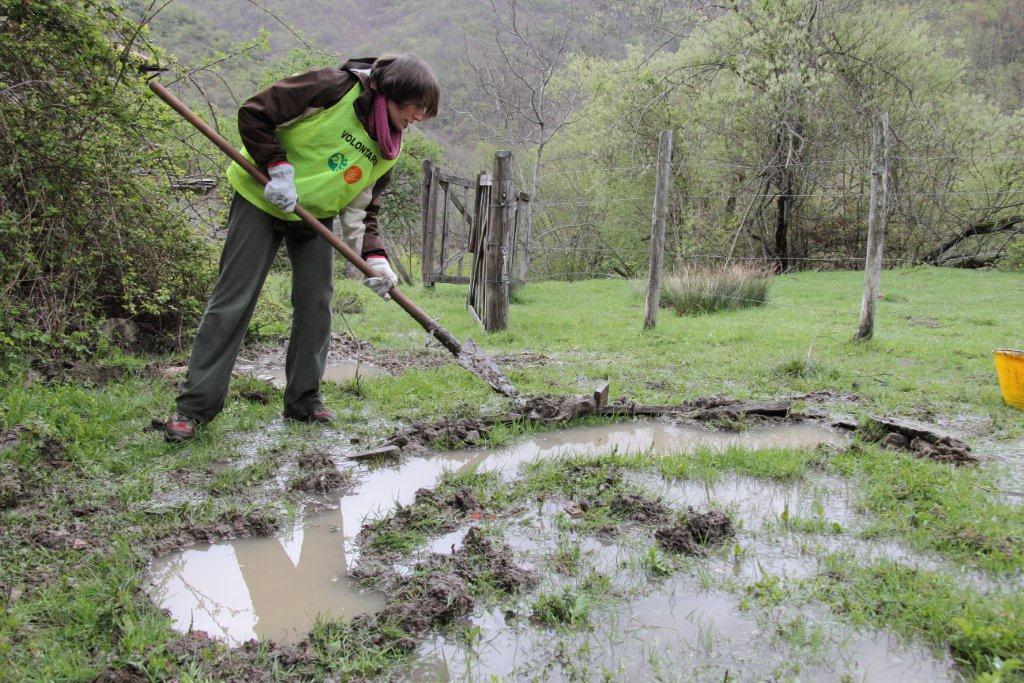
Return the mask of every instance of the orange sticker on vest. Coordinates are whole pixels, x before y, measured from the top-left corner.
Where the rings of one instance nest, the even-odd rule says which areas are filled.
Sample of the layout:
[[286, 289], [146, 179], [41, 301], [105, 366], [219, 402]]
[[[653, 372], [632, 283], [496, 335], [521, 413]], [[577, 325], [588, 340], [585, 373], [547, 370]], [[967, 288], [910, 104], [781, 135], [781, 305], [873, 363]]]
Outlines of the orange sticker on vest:
[[362, 171], [360, 167], [356, 165], [353, 165], [346, 169], [343, 175], [345, 182], [349, 184], [353, 184], [359, 181], [362, 176]]

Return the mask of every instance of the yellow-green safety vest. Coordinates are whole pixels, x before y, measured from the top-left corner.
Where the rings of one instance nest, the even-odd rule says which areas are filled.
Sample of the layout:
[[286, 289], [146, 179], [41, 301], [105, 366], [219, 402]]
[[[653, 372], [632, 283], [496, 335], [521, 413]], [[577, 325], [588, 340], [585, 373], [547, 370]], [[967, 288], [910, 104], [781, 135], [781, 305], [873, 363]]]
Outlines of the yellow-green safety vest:
[[[334, 105], [310, 117], [276, 129], [276, 136], [284, 149], [288, 160], [294, 167], [298, 202], [318, 218], [334, 217], [365, 188], [378, 180], [396, 161], [383, 158], [378, 143], [371, 138], [355, 113], [354, 102], [364, 89], [356, 83], [343, 98]], [[265, 199], [262, 186], [234, 161], [227, 171], [227, 179], [235, 190], [251, 203], [267, 213], [283, 220], [296, 221], [301, 219], [293, 213], [286, 214]], [[241, 153], [252, 162], [252, 157], [243, 146]]]

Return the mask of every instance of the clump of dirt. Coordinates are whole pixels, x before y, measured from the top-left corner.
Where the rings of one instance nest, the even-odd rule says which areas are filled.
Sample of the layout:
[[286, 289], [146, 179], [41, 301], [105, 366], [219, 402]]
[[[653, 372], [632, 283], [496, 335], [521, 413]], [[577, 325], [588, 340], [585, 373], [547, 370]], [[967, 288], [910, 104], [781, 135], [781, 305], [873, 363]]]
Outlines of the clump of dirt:
[[440, 492], [436, 489], [421, 488], [415, 492], [415, 504], [431, 504], [439, 508], [448, 508], [462, 512], [467, 512], [475, 510], [480, 510], [482, 506], [473, 491], [467, 487]]
[[966, 443], [950, 436], [939, 434], [929, 426], [912, 420], [876, 417], [871, 417], [865, 424], [858, 427], [859, 432], [866, 440], [873, 441], [890, 450], [910, 453], [916, 457], [959, 466], [978, 463], [980, 459], [971, 453], [971, 449]]
[[11, 462], [0, 463], [0, 509], [8, 508], [17, 505], [23, 495], [23, 490], [21, 474], [17, 466]]
[[540, 395], [526, 398], [518, 404], [516, 410], [505, 419], [529, 420], [546, 423], [562, 423], [586, 415], [592, 414], [598, 409], [595, 400], [592, 396], [562, 395]]
[[21, 425], [17, 425], [12, 428], [0, 431], [0, 453], [5, 451], [14, 449], [20, 442], [22, 433], [28, 431], [27, 427]]
[[189, 523], [166, 536], [152, 540], [149, 545], [152, 552], [157, 556], [182, 549], [196, 543], [212, 543], [218, 540], [258, 535], [266, 535], [276, 532], [280, 526], [280, 521], [274, 514], [264, 511], [253, 511], [242, 513], [236, 509], [223, 514], [217, 521], [206, 523]]
[[462, 547], [450, 555], [432, 554], [416, 565], [408, 575], [399, 575], [389, 563], [372, 563], [372, 572], [368, 574], [361, 559], [362, 576], [384, 587], [387, 594], [393, 596], [378, 613], [357, 616], [346, 628], [360, 635], [358, 641], [368, 643], [374, 647], [405, 652], [412, 651], [429, 631], [467, 616], [474, 606], [473, 587], [485, 581], [489, 589], [511, 594], [536, 585], [540, 581], [534, 572], [516, 565], [507, 544], [497, 542], [473, 526], [467, 533]]
[[690, 508], [684, 514], [683, 519], [672, 526], [659, 529], [655, 532], [655, 538], [660, 545], [667, 550], [693, 555], [705, 555], [710, 547], [735, 534], [735, 530], [729, 517], [725, 513], [718, 511], [699, 513]]
[[503, 367], [508, 367], [519, 368], [541, 366], [549, 364], [552, 362], [551, 358], [543, 354], [530, 352], [521, 352], [517, 353], [512, 353], [498, 354], [492, 357], [496, 363]]
[[511, 425], [529, 421], [551, 424], [562, 424], [587, 415], [597, 415], [622, 418], [643, 416], [674, 417], [678, 419], [721, 424], [728, 426], [745, 425], [745, 420], [788, 419], [804, 419], [802, 415], [791, 414], [793, 404], [791, 400], [769, 401], [743, 401], [721, 397], [699, 398], [676, 405], [643, 405], [621, 398], [609, 404], [599, 406], [594, 396], [566, 395], [537, 395], [519, 399], [512, 410], [497, 418], [442, 419], [434, 422], [416, 422], [393, 433], [383, 446], [394, 446], [404, 451], [415, 452], [430, 449], [452, 449], [475, 445], [483, 441], [495, 424]]
[[297, 462], [299, 470], [298, 475], [289, 483], [292, 489], [313, 493], [325, 494], [337, 491], [342, 488], [354, 484], [351, 470], [339, 471], [331, 458], [327, 453], [320, 451], [309, 451], [300, 454]]
[[43, 463], [50, 468], [66, 467], [69, 463], [67, 456], [67, 447], [61, 440], [54, 436], [22, 425], [18, 425], [12, 428], [0, 432], [0, 453], [15, 449], [21, 442], [24, 434], [30, 434], [29, 442], [37, 441], [36, 451]]
[[998, 553], [1009, 559], [1013, 557], [1015, 551], [1012, 539], [1008, 537], [998, 537], [994, 538], [976, 529], [968, 527], [960, 530], [955, 537], [956, 542], [980, 553]]
[[[238, 647], [231, 647], [199, 629], [179, 636], [165, 644], [168, 654], [183, 666], [197, 668], [204, 672], [209, 680], [238, 681], [268, 681], [277, 679], [268, 671], [267, 660], [274, 662], [286, 676], [289, 671], [295, 676], [314, 660], [312, 654], [303, 646], [279, 646], [272, 642], [260, 643], [252, 639]], [[136, 680], [131, 678], [110, 678], [111, 681], [122, 680], [129, 681]], [[148, 676], [140, 680], [150, 680]]]
[[471, 489], [464, 487], [453, 489], [432, 489], [422, 488], [416, 491], [413, 502], [408, 505], [398, 505], [393, 513], [380, 519], [366, 522], [355, 539], [363, 548], [363, 553], [353, 574], [365, 577], [378, 571], [382, 552], [373, 547], [372, 541], [376, 536], [389, 532], [401, 533], [408, 529], [414, 529], [436, 533], [445, 533], [453, 530], [475, 514], [479, 515], [482, 506]]
[[616, 493], [611, 499], [610, 508], [617, 516], [636, 522], [647, 524], [659, 523], [665, 521], [669, 514], [669, 509], [659, 501], [635, 492]]
[[36, 544], [55, 550], [63, 550], [70, 549], [84, 551], [99, 547], [104, 544], [90, 529], [86, 523], [78, 520], [65, 523], [40, 525], [32, 528], [28, 537]]
[[270, 401], [270, 395], [266, 390], [260, 389], [249, 389], [239, 392], [239, 397], [252, 403], [257, 403], [263, 405], [267, 405]]
[[48, 435], [44, 435], [36, 451], [40, 456], [44, 464], [51, 468], [61, 468], [66, 467], [70, 464], [67, 458], [67, 449], [64, 443], [55, 437]]
[[417, 422], [396, 432], [384, 445], [389, 446], [396, 446], [401, 449], [412, 452], [435, 448], [451, 449], [474, 445], [484, 440], [489, 433], [493, 423], [477, 418], [444, 419], [434, 422]]
[[490, 536], [480, 531], [479, 527], [472, 527], [467, 533], [462, 547], [450, 557], [455, 567], [455, 571], [466, 580], [472, 583], [485, 576], [495, 586], [504, 592], [513, 593], [536, 586], [539, 582], [539, 578], [535, 572], [521, 567], [514, 562], [511, 549], [506, 543], [499, 544]]
[[41, 375], [45, 382], [50, 383], [72, 382], [96, 386], [102, 386], [122, 379], [129, 373], [126, 367], [114, 365], [99, 365], [83, 361], [76, 361], [65, 359], [58, 359], [36, 363], [33, 368]]
[[624, 479], [620, 468], [606, 465], [598, 462], [590, 461], [568, 463], [565, 469], [565, 485], [575, 489], [579, 494], [593, 496], [600, 494], [620, 485]]
[[890, 450], [909, 452], [917, 457], [955, 465], [973, 464], [978, 462], [978, 458], [970, 453], [970, 448], [963, 443], [950, 437], [941, 437], [932, 442], [918, 436], [911, 439], [899, 432], [890, 432], [879, 443]]
[[383, 630], [396, 627], [409, 636], [419, 637], [434, 627], [446, 624], [469, 613], [474, 603], [466, 581], [453, 572], [432, 571], [429, 576], [418, 572], [414, 576], [403, 582], [383, 609], [373, 615], [361, 615], [352, 621], [357, 626], [356, 622], [362, 620], [366, 626], [375, 626]]
[[102, 672], [93, 679], [93, 683], [147, 683], [150, 679], [141, 669], [132, 664], [127, 664], [123, 668], [111, 669]]

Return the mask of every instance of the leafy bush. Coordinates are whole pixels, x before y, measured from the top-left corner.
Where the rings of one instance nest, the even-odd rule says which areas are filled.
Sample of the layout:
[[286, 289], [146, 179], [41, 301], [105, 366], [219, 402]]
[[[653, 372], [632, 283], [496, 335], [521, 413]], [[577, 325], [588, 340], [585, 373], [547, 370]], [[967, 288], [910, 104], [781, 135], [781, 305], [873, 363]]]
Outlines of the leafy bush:
[[167, 177], [184, 164], [184, 146], [168, 142], [181, 122], [149, 92], [139, 72], [140, 62], [126, 47], [138, 31], [113, 1], [61, 0], [0, 0], [0, 153], [5, 161], [0, 170], [0, 325], [0, 357], [88, 355], [99, 347], [99, 328], [110, 318], [134, 321], [139, 342], [166, 347], [179, 343], [182, 326], [199, 315], [214, 268], [204, 241], [182, 213], [171, 208]]
[[717, 311], [737, 309], [762, 305], [767, 301], [772, 276], [768, 271], [747, 266], [734, 265], [726, 267], [716, 267], [696, 266], [679, 269], [664, 278], [661, 290], [660, 307], [671, 308], [679, 315], [711, 313]]

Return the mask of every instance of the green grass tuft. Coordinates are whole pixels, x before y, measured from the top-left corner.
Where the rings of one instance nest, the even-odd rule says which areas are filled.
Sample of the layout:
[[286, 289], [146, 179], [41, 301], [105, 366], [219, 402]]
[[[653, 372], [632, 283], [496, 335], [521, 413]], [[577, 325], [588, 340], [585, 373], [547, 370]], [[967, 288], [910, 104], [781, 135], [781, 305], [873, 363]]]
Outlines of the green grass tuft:
[[665, 277], [661, 289], [661, 306], [672, 309], [679, 315], [703, 314], [765, 305], [773, 277], [768, 271], [741, 265], [733, 265], [726, 267], [710, 267], [696, 266], [679, 269]]
[[827, 558], [823, 574], [810, 582], [815, 595], [849, 618], [854, 625], [871, 624], [891, 628], [910, 637], [924, 636], [936, 644], [947, 647], [953, 657], [969, 674], [978, 675], [997, 672], [1009, 662], [1024, 660], [1024, 597], [1021, 593], [989, 595], [964, 587], [952, 576], [907, 567], [892, 561], [877, 561], [867, 566], [860, 566], [848, 556], [834, 555]]

